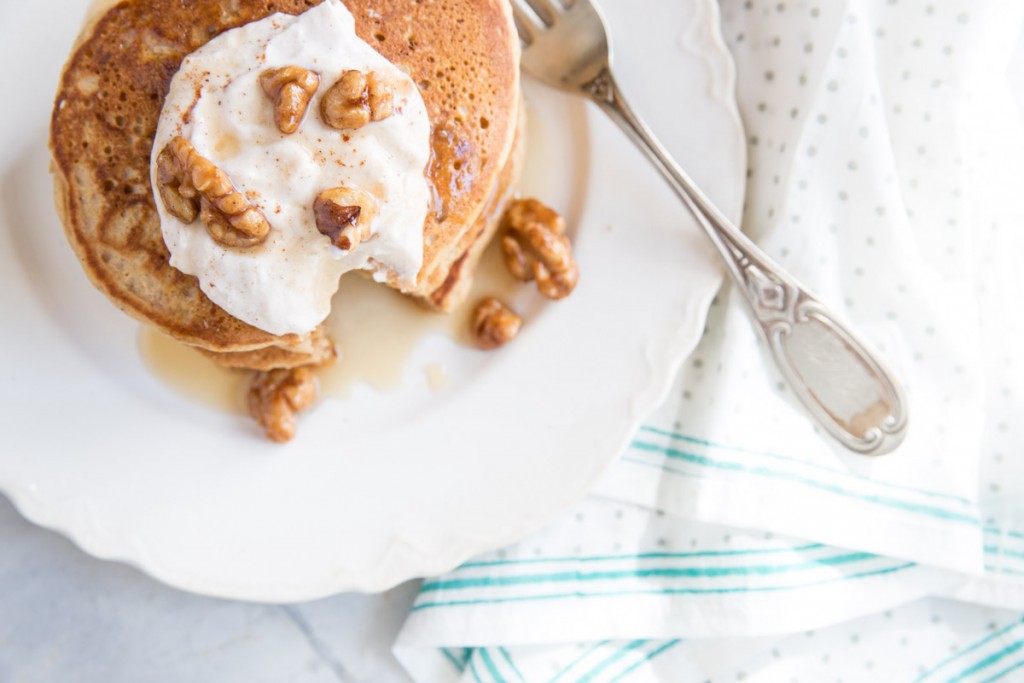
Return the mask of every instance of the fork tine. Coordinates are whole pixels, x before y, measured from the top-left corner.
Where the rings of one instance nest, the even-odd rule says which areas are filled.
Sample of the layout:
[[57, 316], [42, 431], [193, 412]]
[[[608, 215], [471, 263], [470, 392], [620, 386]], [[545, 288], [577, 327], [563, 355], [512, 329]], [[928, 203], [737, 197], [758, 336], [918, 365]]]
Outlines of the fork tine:
[[549, 28], [556, 22], [558, 17], [564, 10], [560, 3], [555, 0], [525, 0], [531, 8]]
[[543, 22], [533, 11], [526, 2], [525, 0], [512, 0], [513, 16], [517, 30], [521, 39], [526, 45], [530, 45], [534, 40], [538, 32], [543, 30]]

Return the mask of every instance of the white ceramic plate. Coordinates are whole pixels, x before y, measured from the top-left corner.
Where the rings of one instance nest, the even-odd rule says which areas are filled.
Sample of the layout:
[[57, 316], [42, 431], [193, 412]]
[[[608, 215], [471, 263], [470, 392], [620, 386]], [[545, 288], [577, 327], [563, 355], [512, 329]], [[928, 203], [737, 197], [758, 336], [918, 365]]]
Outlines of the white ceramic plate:
[[[285, 448], [265, 443], [244, 416], [215, 411], [185, 398], [154, 377], [139, 359], [139, 328], [91, 288], [66, 244], [51, 204], [45, 128], [59, 70], [88, 0], [63, 0], [41, 12], [30, 3], [3, 3], [0, 25], [20, 27], [0, 43], [3, 64], [32, 62], [32, 69], [3, 69], [1, 92], [18, 92], [18, 107], [6, 107], [0, 150], [0, 349], [6, 362], [0, 373], [0, 487], [29, 519], [67, 534], [90, 554], [130, 562], [172, 586], [209, 595], [264, 601], [297, 601], [349, 590], [378, 591], [408, 578], [444, 572], [472, 555], [517, 541], [585, 496], [667, 389], [674, 373], [696, 343], [721, 274], [693, 222], [642, 156], [594, 108], [529, 83], [532, 121], [526, 187], [565, 212], [574, 230], [582, 281], [570, 299], [547, 307], [528, 301], [529, 319], [521, 338], [498, 354], [467, 350], [441, 335], [422, 338], [407, 361], [400, 387], [382, 393], [361, 385], [345, 400], [327, 399], [302, 419], [299, 437]], [[719, 38], [713, 0], [651, 0], [638, 17], [629, 0], [604, 0], [615, 38], [620, 80], [638, 108], [703, 187], [734, 217], [740, 206], [744, 173], [743, 136], [732, 102], [732, 65]], [[423, 367], [443, 363], [449, 381], [442, 391], [429, 387]]]

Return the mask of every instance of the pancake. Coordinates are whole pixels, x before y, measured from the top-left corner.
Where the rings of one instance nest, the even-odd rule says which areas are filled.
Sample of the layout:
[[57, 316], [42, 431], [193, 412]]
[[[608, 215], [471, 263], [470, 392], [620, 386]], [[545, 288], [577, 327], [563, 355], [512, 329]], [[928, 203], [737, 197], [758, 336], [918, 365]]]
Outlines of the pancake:
[[[322, 363], [333, 358], [333, 350], [318, 330], [305, 335], [271, 335], [233, 317], [207, 299], [196, 279], [170, 267], [149, 178], [150, 152], [163, 100], [182, 59], [218, 34], [277, 12], [299, 14], [320, 0], [276, 0], [272, 2], [205, 0], [126, 0], [99, 13], [84, 30], [63, 72], [51, 124], [55, 200], [68, 240], [93, 283], [124, 311], [187, 344], [221, 355], [225, 364], [260, 369]], [[517, 38], [505, 0], [463, 0], [447, 3], [412, 0], [343, 0], [355, 18], [359, 36], [410, 75], [419, 87], [433, 127], [432, 160], [427, 171], [436, 199], [424, 222], [424, 261], [415, 285], [402, 290], [437, 309], [452, 310], [465, 296], [480, 252], [497, 227], [495, 204], [508, 193], [517, 165], [512, 154], [520, 104]]]

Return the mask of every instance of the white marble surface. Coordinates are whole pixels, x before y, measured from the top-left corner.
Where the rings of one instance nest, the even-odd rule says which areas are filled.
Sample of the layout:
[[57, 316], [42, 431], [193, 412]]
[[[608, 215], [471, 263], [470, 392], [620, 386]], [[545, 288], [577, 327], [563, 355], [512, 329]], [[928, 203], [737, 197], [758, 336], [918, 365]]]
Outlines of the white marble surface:
[[386, 683], [409, 680], [388, 650], [417, 590], [413, 582], [378, 596], [346, 595], [293, 606], [247, 604], [190, 595], [162, 586], [131, 567], [88, 557], [62, 536], [30, 525], [0, 496], [0, 681], [23, 683], [74, 681], [84, 683], [219, 681], [318, 683], [370, 681]]

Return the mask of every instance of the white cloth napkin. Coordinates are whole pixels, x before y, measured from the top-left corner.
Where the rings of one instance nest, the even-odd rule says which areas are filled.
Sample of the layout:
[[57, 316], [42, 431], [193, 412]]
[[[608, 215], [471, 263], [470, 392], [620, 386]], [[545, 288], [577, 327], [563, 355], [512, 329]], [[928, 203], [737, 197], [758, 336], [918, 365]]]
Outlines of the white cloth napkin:
[[[1016, 0], [850, 0], [836, 1], [721, 0], [722, 26], [738, 67], [737, 97], [748, 135], [749, 181], [743, 226], [767, 251], [853, 322], [905, 382], [911, 405], [911, 432], [899, 452], [873, 460], [847, 454], [819, 435], [799, 409], [762, 351], [736, 293], [726, 286], [712, 307], [704, 340], [680, 375], [669, 401], [650, 419], [596, 493], [571, 514], [529, 540], [426, 582], [395, 648], [416, 680], [700, 681], [734, 672], [733, 663], [756, 657], [786, 634], [876, 615], [930, 595], [945, 595], [1024, 612], [1024, 306], [1018, 300], [1024, 277], [1016, 262], [1024, 252], [1024, 124], [1008, 86], [1006, 69], [1024, 21], [1024, 5]], [[959, 629], [973, 655], [947, 665], [948, 652], [922, 652], [916, 671], [888, 669], [894, 681], [935, 674], [934, 680], [985, 680], [1024, 663], [1024, 643], [1013, 620], [997, 637], [972, 627]], [[879, 644], [877, 661], [900, 656], [896, 638]], [[792, 677], [810, 670], [798, 660], [783, 671]]]

